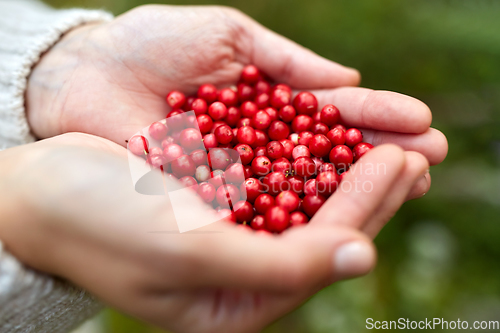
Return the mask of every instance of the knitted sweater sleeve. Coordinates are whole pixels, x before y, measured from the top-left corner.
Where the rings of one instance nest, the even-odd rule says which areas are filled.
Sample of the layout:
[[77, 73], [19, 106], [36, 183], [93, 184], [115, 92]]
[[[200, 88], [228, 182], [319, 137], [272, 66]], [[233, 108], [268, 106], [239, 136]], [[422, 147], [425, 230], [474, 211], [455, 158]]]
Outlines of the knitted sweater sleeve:
[[[35, 0], [0, 0], [0, 150], [34, 141], [25, 115], [24, 98], [27, 80], [32, 68], [44, 53], [59, 40], [64, 33], [75, 27], [88, 22], [110, 21], [113, 15], [102, 11], [77, 9], [55, 10]], [[48, 332], [55, 333], [68, 331], [99, 311], [101, 306], [90, 294], [63, 281], [41, 273], [26, 267], [7, 252], [0, 240], [0, 332]]]

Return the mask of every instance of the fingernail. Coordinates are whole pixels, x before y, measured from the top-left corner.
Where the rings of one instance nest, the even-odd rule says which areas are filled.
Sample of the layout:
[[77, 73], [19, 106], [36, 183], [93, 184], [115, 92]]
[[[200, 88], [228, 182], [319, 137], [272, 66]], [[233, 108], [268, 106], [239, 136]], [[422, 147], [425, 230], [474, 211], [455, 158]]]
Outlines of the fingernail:
[[369, 243], [361, 241], [355, 241], [340, 246], [336, 251], [333, 258], [334, 264], [334, 280], [340, 280], [360, 276], [366, 274], [371, 271], [375, 263], [376, 255], [373, 247]]

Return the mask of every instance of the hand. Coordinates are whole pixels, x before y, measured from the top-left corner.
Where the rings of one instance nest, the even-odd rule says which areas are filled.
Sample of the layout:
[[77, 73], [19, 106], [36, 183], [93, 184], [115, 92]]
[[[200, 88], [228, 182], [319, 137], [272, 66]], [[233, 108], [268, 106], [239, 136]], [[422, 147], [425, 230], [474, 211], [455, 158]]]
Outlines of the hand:
[[135, 192], [130, 181], [125, 148], [103, 139], [83, 134], [67, 134], [50, 139], [0, 152], [0, 235], [8, 250], [26, 264], [38, 269], [67, 279], [89, 290], [107, 303], [144, 320], [170, 330], [186, 332], [254, 332], [296, 307], [317, 291], [333, 282], [367, 273], [375, 265], [375, 253], [372, 243], [361, 231], [373, 236], [399, 207], [411, 189], [428, 167], [426, 158], [415, 152], [404, 152], [395, 145], [383, 145], [370, 151], [356, 165], [368, 166], [372, 163], [385, 164], [384, 173], [363, 173], [361, 168], [350, 171], [344, 182], [370, 182], [373, 190], [357, 192], [339, 188], [315, 216], [307, 226], [291, 228], [279, 236], [260, 235], [237, 228], [224, 221], [184, 234], [175, 233], [174, 218], [166, 197], [141, 195]]
[[361, 88], [337, 88], [342, 86], [357, 85], [361, 79], [358, 72], [325, 59], [263, 27], [242, 13], [226, 7], [193, 7], [150, 5], [136, 8], [107, 24], [83, 26], [70, 32], [44, 56], [31, 75], [27, 93], [27, 107], [30, 126], [38, 137], [45, 138], [68, 132], [83, 132], [109, 139], [121, 145], [137, 131], [164, 117], [169, 110], [164, 98], [171, 89], [178, 89], [187, 93], [194, 93], [199, 85], [209, 82], [221, 86], [236, 82], [244, 65], [252, 62], [277, 81], [288, 83], [295, 89], [320, 90], [315, 93], [319, 96], [319, 104], [333, 103], [338, 106], [347, 125], [364, 128], [366, 140], [375, 144], [396, 143], [405, 149], [421, 152], [433, 164], [441, 163], [447, 152], [446, 138], [437, 130], [429, 129], [432, 117], [428, 106], [413, 98], [392, 92], [382, 92]]

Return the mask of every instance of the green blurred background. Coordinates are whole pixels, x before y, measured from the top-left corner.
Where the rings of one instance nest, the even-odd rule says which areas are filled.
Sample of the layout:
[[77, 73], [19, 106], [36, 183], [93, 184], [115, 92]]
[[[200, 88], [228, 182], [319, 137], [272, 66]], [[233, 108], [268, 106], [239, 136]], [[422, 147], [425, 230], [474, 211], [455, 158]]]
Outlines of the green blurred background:
[[[449, 320], [500, 320], [500, 18], [500, 1], [492, 0], [307, 0], [243, 0], [193, 1], [171, 0], [168, 4], [222, 4], [238, 8], [263, 24], [326, 57], [360, 70], [363, 75], [363, 86], [376, 89], [393, 90], [419, 98], [430, 106], [434, 115], [433, 126], [444, 132], [449, 139], [450, 149], [448, 157], [442, 165], [432, 168], [433, 188], [424, 198], [406, 204], [376, 240], [380, 255], [378, 267], [367, 277], [334, 285], [321, 292], [296, 311], [281, 319], [264, 331], [268, 333], [288, 332], [363, 332], [366, 318], [381, 320], [396, 320], [401, 317], [417, 320], [437, 317]], [[98, 319], [93, 331], [110, 332], [161, 332], [108, 309]], [[117, 15], [144, 2], [139, 0], [49, 0], [50, 4], [58, 7], [81, 6], [108, 9]]]

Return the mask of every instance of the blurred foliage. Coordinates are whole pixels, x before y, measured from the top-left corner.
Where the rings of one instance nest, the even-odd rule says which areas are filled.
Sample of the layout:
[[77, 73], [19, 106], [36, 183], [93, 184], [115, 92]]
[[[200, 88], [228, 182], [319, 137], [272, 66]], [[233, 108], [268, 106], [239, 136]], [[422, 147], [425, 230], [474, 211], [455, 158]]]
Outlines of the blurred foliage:
[[[417, 97], [427, 103], [434, 112], [434, 125], [448, 136], [450, 147], [449, 156], [443, 164], [432, 168], [433, 190], [423, 198], [406, 204], [376, 240], [380, 255], [379, 264], [375, 271], [367, 277], [334, 285], [321, 292], [299, 309], [271, 325], [265, 332], [364, 332], [365, 319], [370, 317], [379, 320], [396, 320], [401, 317], [417, 320], [436, 317], [452, 320], [499, 320], [500, 306], [500, 225], [500, 33], [500, 0], [418, 0], [412, 1], [390, 0], [252, 0], [219, 0], [218, 4], [232, 6], [240, 9], [261, 23], [326, 57], [360, 70], [363, 75], [363, 86], [396, 91]], [[137, 0], [50, 0], [51, 4], [59, 7], [78, 6], [104, 8], [118, 14], [144, 2]], [[107, 311], [102, 318], [106, 332], [158, 332], [112, 311]], [[215, 2], [171, 0], [168, 4], [209, 4]]]

